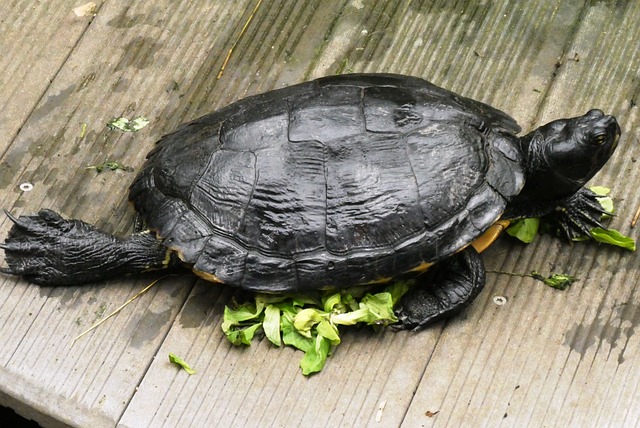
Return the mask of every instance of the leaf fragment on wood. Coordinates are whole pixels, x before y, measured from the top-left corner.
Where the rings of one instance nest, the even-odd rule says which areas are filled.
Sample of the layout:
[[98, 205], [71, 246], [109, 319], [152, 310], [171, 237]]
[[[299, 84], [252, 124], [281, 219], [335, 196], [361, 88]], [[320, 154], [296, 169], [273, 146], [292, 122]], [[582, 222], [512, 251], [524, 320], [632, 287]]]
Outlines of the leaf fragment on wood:
[[631, 226], [632, 228], [635, 227], [640, 217], [640, 206], [639, 206], [636, 212], [633, 217], [633, 218], [631, 222]]
[[172, 353], [169, 353], [169, 360], [170, 362], [179, 366], [185, 370], [189, 375], [193, 375], [197, 372], [191, 368], [183, 359]]
[[89, 2], [85, 4], [84, 4], [73, 9], [74, 14], [79, 17], [81, 17], [89, 15], [94, 15], [97, 10], [97, 4], [93, 2]]
[[140, 116], [130, 120], [128, 118], [122, 117], [113, 119], [107, 123], [107, 127], [111, 129], [118, 129], [124, 132], [136, 132], [148, 125], [150, 121], [146, 117]]

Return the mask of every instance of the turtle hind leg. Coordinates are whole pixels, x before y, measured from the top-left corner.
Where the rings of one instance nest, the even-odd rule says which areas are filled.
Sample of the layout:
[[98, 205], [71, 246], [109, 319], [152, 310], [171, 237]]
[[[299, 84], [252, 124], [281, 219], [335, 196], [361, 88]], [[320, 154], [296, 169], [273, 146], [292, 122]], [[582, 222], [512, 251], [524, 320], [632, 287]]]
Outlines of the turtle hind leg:
[[14, 223], [4, 243], [0, 244], [0, 248], [4, 250], [8, 268], [0, 268], [1, 273], [22, 276], [29, 281], [41, 285], [70, 285], [87, 283], [122, 275], [167, 267], [175, 261], [167, 250], [152, 232], [138, 233], [124, 239], [102, 232], [93, 226], [79, 220], [67, 220], [50, 210], [41, 210], [37, 215], [14, 217], [7, 212], [7, 216]]
[[406, 329], [418, 329], [430, 324], [457, 314], [474, 300], [484, 287], [486, 276], [483, 262], [474, 247], [470, 246], [464, 250], [446, 259], [439, 262], [423, 275], [416, 278], [416, 284], [403, 297], [395, 310], [399, 321], [399, 328]]

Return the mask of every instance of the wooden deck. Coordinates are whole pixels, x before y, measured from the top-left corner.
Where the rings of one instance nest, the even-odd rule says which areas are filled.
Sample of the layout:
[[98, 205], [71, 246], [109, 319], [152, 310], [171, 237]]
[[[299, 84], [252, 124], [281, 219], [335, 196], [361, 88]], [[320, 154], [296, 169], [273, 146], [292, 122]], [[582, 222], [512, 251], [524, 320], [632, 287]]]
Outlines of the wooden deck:
[[[637, 104], [640, 96], [640, 1], [596, 1], [348, 0], [322, 1], [264, 0], [251, 16], [258, 0], [174, 2], [96, 0], [95, 15], [78, 16], [72, 11], [85, 0], [45, 2], [10, 0], [0, 4], [0, 206], [15, 214], [32, 213], [46, 206], [120, 234], [131, 230], [132, 216], [125, 192], [136, 172], [96, 172], [84, 168], [110, 158], [138, 169], [157, 138], [180, 124], [248, 95], [324, 75], [348, 72], [394, 72], [418, 76], [511, 113], [526, 130], [552, 119], [580, 114], [595, 106], [617, 116], [624, 132], [616, 157], [591, 182], [612, 187], [618, 211], [611, 226], [635, 237], [639, 234], [629, 223], [640, 203], [640, 117]], [[349, 331], [321, 374], [305, 379], [298, 370], [300, 352], [272, 347], [265, 339], [244, 350], [230, 346], [220, 329], [223, 306], [233, 294], [231, 289], [213, 286], [188, 275], [170, 277], [93, 332], [72, 344], [74, 337], [128, 299], [157, 276], [134, 277], [82, 287], [42, 288], [8, 276], [0, 277], [0, 403], [45, 426], [363, 426], [610, 427], [637, 426], [640, 420], [640, 287], [640, 255], [598, 245], [566, 245], [546, 236], [525, 247], [505, 237], [484, 254], [488, 270], [568, 272], [581, 280], [562, 293], [533, 280], [489, 273], [486, 290], [462, 316], [418, 333]], [[112, 117], [148, 116], [151, 125], [136, 133], [112, 132], [104, 126]], [[199, 373], [191, 377], [168, 362], [169, 351], [184, 357]], [[216, 78], [231, 47], [235, 47], [221, 78]], [[0, 218], [0, 238], [4, 238], [11, 224]], [[494, 296], [506, 297], [506, 305], [495, 305]], [[32, 191], [20, 191], [21, 183], [33, 183]]]

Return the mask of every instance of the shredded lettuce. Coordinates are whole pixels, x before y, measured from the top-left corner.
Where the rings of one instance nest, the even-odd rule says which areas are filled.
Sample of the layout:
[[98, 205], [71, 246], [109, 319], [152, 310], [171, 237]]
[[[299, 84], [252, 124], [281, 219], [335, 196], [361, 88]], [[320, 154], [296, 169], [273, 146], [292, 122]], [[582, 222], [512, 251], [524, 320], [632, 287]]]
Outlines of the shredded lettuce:
[[336, 346], [341, 343], [339, 326], [363, 323], [369, 325], [387, 325], [398, 321], [392, 308], [408, 290], [413, 280], [395, 282], [385, 287], [383, 291], [370, 294], [371, 288], [359, 286], [343, 290], [326, 291], [318, 300], [312, 296], [256, 294], [255, 302], [248, 302], [238, 305], [233, 308], [225, 307], [222, 328], [229, 341], [235, 345], [249, 345], [257, 333], [262, 330], [269, 341], [276, 346], [291, 346], [305, 353], [299, 364], [303, 374], [308, 375], [318, 372], [325, 366], [326, 360]]

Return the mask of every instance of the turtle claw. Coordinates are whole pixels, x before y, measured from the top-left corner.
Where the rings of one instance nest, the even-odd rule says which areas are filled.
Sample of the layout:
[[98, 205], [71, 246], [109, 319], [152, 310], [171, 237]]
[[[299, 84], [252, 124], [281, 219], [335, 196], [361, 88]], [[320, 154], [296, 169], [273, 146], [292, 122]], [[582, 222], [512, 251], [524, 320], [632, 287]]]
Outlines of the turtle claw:
[[16, 275], [12, 269], [10, 268], [8, 268], [0, 267], [0, 273], [8, 275]]
[[58, 214], [48, 209], [41, 209], [36, 216], [25, 216], [15, 217], [5, 209], [4, 212], [13, 224], [12, 228], [10, 231], [10, 236], [30, 235], [39, 236], [48, 235], [52, 228], [61, 230], [65, 229], [64, 225], [69, 223], [69, 221], [65, 220]]
[[4, 209], [5, 214], [14, 225], [12, 227], [12, 231], [14, 227], [15, 228], [26, 230], [28, 230], [28, 224], [24, 222], [18, 218], [14, 217], [8, 210]]
[[0, 244], [0, 249], [4, 249], [7, 262], [9, 263], [9, 267], [0, 268], [0, 273], [12, 275], [18, 275], [32, 277], [40, 276], [47, 270], [47, 266], [45, 262], [46, 251], [40, 243], [32, 241], [24, 240], [24, 236], [20, 236], [18, 240], [12, 237], [5, 242]]
[[547, 216], [557, 229], [560, 234], [564, 236], [567, 240], [572, 241], [581, 238], [587, 238], [592, 239], [591, 230], [596, 227], [606, 229], [601, 220], [604, 215], [612, 215], [604, 209], [598, 200], [599, 195], [588, 189], [582, 188], [555, 209], [556, 210]]
[[37, 254], [42, 252], [42, 248], [39, 244], [27, 241], [14, 241], [10, 242], [0, 243], [0, 248], [8, 252], [18, 253], [25, 254]]
[[32, 223], [26, 220], [30, 219], [30, 217], [24, 216], [18, 217], [14, 217], [9, 211], [5, 210], [4, 211], [6, 215], [14, 225], [14, 227], [28, 231], [32, 230]]

